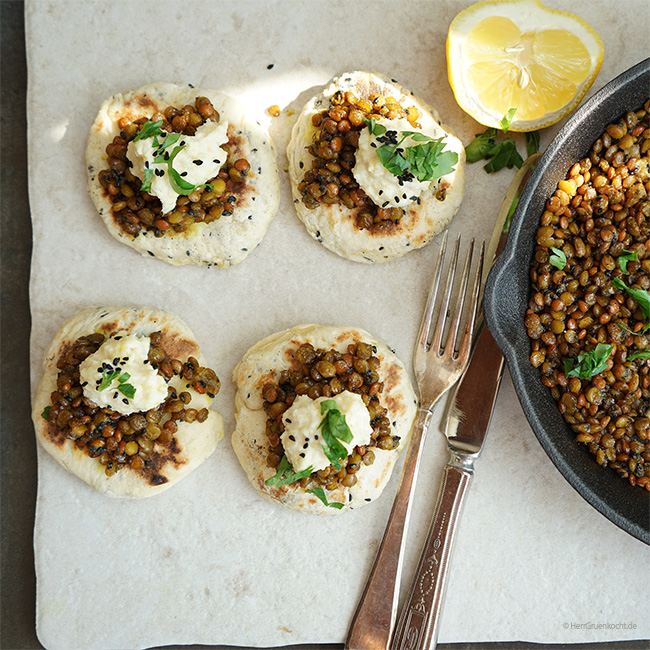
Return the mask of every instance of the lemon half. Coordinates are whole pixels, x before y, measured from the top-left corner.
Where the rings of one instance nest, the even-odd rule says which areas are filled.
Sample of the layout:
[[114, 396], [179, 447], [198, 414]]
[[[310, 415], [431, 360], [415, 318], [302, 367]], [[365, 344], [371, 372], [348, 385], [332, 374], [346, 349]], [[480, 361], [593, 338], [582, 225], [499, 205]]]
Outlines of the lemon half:
[[457, 14], [450, 26], [447, 39], [447, 61], [449, 81], [457, 101], [462, 109], [483, 125], [499, 128], [504, 115], [514, 107], [516, 111], [510, 126], [511, 131], [531, 131], [554, 124], [575, 108], [594, 81], [602, 63], [604, 52], [602, 39], [584, 20], [570, 13], [548, 9], [537, 0], [484, 0]]

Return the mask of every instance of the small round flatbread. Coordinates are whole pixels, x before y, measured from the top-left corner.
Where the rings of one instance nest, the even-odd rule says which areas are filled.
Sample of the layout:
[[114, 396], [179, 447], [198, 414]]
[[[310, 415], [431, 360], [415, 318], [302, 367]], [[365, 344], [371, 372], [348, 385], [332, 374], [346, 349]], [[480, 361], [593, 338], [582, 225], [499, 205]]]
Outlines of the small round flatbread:
[[[448, 225], [458, 210], [464, 196], [465, 178], [465, 152], [462, 142], [441, 122], [437, 111], [425, 101], [394, 80], [375, 72], [356, 71], [343, 74], [331, 81], [324, 91], [308, 101], [295, 123], [287, 151], [293, 199], [298, 215], [311, 235], [332, 252], [354, 261], [366, 263], [382, 262], [397, 258], [428, 243]], [[313, 157], [307, 149], [317, 128], [312, 124], [312, 116], [328, 108], [332, 96], [338, 91], [350, 91], [359, 98], [367, 98], [373, 93], [393, 97], [403, 108], [415, 106], [419, 113], [418, 120], [424, 132], [446, 137], [446, 148], [456, 152], [459, 158], [454, 171], [433, 182], [420, 196], [420, 201], [409, 204], [399, 222], [390, 224], [387, 231], [375, 233], [357, 228], [356, 217], [364, 208], [347, 208], [342, 203], [322, 204], [312, 210], [304, 205], [298, 185], [303, 179], [306, 171], [311, 169]]]
[[[168, 489], [195, 469], [212, 454], [224, 434], [222, 416], [212, 409], [204, 422], [192, 422], [178, 421], [178, 428], [171, 443], [163, 444], [157, 441], [147, 457], [150, 463], [137, 471], [127, 465], [110, 477], [106, 475], [105, 469], [97, 460], [75, 446], [72, 440], [63, 437], [55, 422], [48, 421], [43, 415], [51, 404], [51, 393], [57, 389], [57, 362], [78, 338], [100, 332], [107, 337], [118, 332], [142, 336], [160, 331], [162, 336], [161, 348], [173, 358], [185, 361], [192, 355], [203, 365], [199, 346], [188, 326], [170, 312], [147, 307], [89, 307], [80, 311], [64, 323], [47, 350], [43, 364], [43, 376], [34, 397], [32, 415], [37, 438], [44, 449], [60, 464], [99, 492], [114, 497], [147, 497]], [[190, 406], [197, 409], [208, 408], [212, 400], [207, 394], [198, 394], [180, 376], [173, 376], [168, 383], [180, 391], [188, 391], [191, 396]]]
[[[405, 368], [394, 352], [384, 343], [363, 330], [355, 328], [305, 324], [271, 335], [251, 347], [234, 370], [233, 377], [237, 390], [235, 401], [236, 409], [236, 428], [232, 436], [233, 448], [253, 487], [268, 500], [299, 512], [323, 515], [332, 515], [358, 508], [376, 499], [381, 493], [389, 479], [394, 465], [399, 455], [408, 445], [412, 425], [417, 409], [417, 398]], [[356, 474], [357, 483], [349, 489], [341, 484], [334, 490], [324, 490], [328, 502], [344, 503], [340, 510], [326, 505], [318, 497], [295, 484], [278, 487], [265, 484], [277, 471], [267, 466], [268, 441], [265, 428], [267, 415], [263, 407], [262, 389], [269, 381], [275, 381], [282, 370], [300, 367], [293, 355], [303, 343], [310, 343], [317, 349], [345, 351], [348, 345], [363, 342], [375, 346], [374, 354], [380, 361], [379, 376], [385, 387], [380, 395], [380, 404], [387, 409], [392, 428], [392, 434], [400, 437], [398, 449], [387, 451], [372, 446], [376, 459], [372, 465], [362, 466]]]
[[[195, 88], [189, 85], [177, 85], [169, 83], [154, 83], [123, 94], [114, 94], [103, 103], [89, 133], [86, 156], [89, 193], [110, 233], [119, 241], [135, 249], [144, 255], [156, 257], [173, 265], [190, 264], [229, 267], [242, 261], [261, 241], [279, 206], [280, 186], [274, 149], [268, 134], [260, 124], [246, 115], [243, 109], [235, 99], [216, 90]], [[209, 223], [195, 223], [184, 232], [171, 234], [171, 228], [162, 237], [155, 237], [153, 231], [142, 230], [134, 236], [125, 232], [114, 219], [110, 197], [99, 181], [98, 174], [107, 167], [106, 146], [120, 133], [119, 120], [125, 117], [130, 121], [143, 117], [147, 118], [171, 105], [179, 109], [201, 96], [208, 97], [220, 115], [220, 122], [228, 121], [229, 148], [234, 159], [245, 158], [251, 165], [245, 182], [231, 191], [236, 198], [231, 215], [225, 215]]]

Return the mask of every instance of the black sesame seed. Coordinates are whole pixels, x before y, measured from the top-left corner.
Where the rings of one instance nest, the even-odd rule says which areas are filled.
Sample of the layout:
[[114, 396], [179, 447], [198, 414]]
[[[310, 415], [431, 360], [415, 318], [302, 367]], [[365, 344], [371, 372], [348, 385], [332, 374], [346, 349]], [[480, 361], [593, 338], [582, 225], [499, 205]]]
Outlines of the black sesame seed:
[[309, 443], [305, 442], [303, 445], [303, 449], [307, 449], [309, 447]]
[[183, 171], [185, 172], [181, 172], [180, 175], [182, 177], [186, 177], [188, 173], [187, 171]]
[[301, 458], [305, 458], [305, 454], [301, 452], [300, 454], [299, 454]]
[[128, 400], [127, 398], [123, 398], [122, 401], [123, 403], [128, 405]]
[[292, 435], [290, 435], [289, 438], [291, 441], [295, 441], [295, 437]]
[[203, 161], [198, 159], [192, 161], [195, 165], [199, 166], [203, 164]]
[[285, 422], [289, 423], [293, 422], [290, 420], [292, 419], [286, 418]]

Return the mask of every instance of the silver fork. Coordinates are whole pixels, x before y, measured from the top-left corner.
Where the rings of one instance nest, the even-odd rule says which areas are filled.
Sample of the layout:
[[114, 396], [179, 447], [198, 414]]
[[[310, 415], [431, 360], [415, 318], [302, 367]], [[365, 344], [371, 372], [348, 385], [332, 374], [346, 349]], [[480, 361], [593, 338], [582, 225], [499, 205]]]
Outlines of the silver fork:
[[[447, 243], [447, 232], [443, 237], [431, 287], [422, 320], [414, 353], [413, 363], [419, 394], [419, 406], [401, 480], [377, 556], [351, 624], [346, 642], [346, 650], [385, 650], [389, 645], [395, 622], [399, 595], [400, 577], [413, 493], [425, 438], [435, 404], [460, 378], [468, 364], [478, 304], [484, 253], [484, 241], [481, 246], [470, 297], [469, 311], [461, 340], [456, 344], [467, 295], [470, 271], [474, 249], [474, 239], [470, 242], [460, 283], [460, 288], [453, 313], [449, 312], [449, 307], [459, 253], [460, 235], [456, 241], [447, 275], [443, 300], [436, 311], [437, 297]], [[449, 323], [449, 331], [445, 339], [444, 332]], [[437, 311], [435, 329], [432, 322]]]

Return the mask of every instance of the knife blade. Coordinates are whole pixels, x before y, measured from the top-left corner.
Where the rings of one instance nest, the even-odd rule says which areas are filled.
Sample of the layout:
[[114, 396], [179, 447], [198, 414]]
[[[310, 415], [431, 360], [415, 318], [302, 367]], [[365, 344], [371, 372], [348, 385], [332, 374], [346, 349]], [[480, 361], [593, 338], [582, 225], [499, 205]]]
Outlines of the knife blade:
[[[469, 366], [450, 396], [445, 429], [450, 459], [444, 469], [443, 479], [435, 509], [435, 514], [428, 533], [415, 575], [399, 618], [390, 646], [392, 650], [414, 650], [435, 648], [447, 579], [447, 572], [453, 548], [457, 524], [473, 473], [475, 460], [479, 457], [485, 441], [504, 368], [504, 358], [486, 326], [482, 324], [476, 340]], [[493, 261], [501, 252], [507, 239], [510, 219], [522, 190], [539, 157], [535, 155], [526, 161], [513, 180], [499, 213], [491, 242]]]

